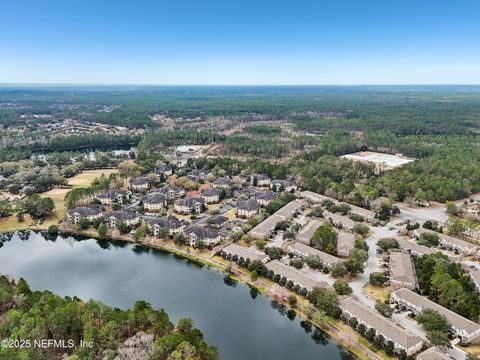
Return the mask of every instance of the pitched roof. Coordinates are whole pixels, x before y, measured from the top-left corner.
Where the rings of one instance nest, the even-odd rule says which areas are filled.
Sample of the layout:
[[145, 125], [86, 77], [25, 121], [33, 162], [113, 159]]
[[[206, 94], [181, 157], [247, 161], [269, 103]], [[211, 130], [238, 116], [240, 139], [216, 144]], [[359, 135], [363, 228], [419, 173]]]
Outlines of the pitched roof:
[[395, 281], [412, 284], [415, 288], [417, 283], [415, 273], [414, 267], [409, 254], [397, 251], [391, 251], [390, 254], [390, 266], [392, 274], [391, 279]]
[[207, 189], [202, 189], [200, 192], [202, 197], [203, 196], [209, 197], [214, 196], [219, 196], [222, 194], [222, 190], [215, 188], [205, 188]]
[[284, 264], [278, 260], [274, 260], [267, 263], [266, 266], [268, 270], [272, 270], [276, 274], [283, 276], [297, 284], [308, 289], [311, 289], [315, 287], [326, 287], [328, 284], [325, 282], [317, 280], [312, 278], [300, 271], [296, 269]]
[[350, 252], [355, 246], [355, 235], [351, 233], [341, 231], [338, 233], [337, 244], [337, 254], [341, 256], [348, 256]]
[[437, 347], [432, 347], [417, 355], [417, 360], [452, 360], [452, 358], [443, 352]]
[[220, 177], [216, 179], [212, 182], [216, 185], [228, 185], [232, 184], [232, 180], [228, 177]]
[[288, 203], [284, 206], [275, 212], [274, 215], [281, 216], [284, 220], [291, 219], [296, 212], [302, 207], [302, 203], [299, 201], [295, 200]]
[[197, 237], [207, 239], [212, 239], [216, 238], [221, 235], [220, 232], [208, 226], [203, 226], [193, 225], [186, 229], [185, 232], [188, 235], [194, 233]]
[[269, 201], [274, 200], [277, 196], [277, 194], [275, 192], [267, 190], [268, 191], [260, 191], [255, 194], [255, 199], [260, 200], [265, 200]]
[[130, 182], [133, 185], [144, 185], [149, 184], [149, 179], [146, 177], [138, 177], [131, 179]]
[[303, 227], [301, 231], [297, 234], [295, 239], [300, 242], [308, 245], [315, 231], [323, 222], [323, 221], [316, 219], [312, 219], [307, 225]]
[[105, 192], [96, 196], [98, 198], [102, 198], [111, 199], [115, 198], [120, 195], [121, 196], [122, 196], [126, 195], [126, 191], [120, 190], [109, 190]]
[[253, 199], [250, 199], [239, 203], [237, 206], [238, 209], [248, 211], [260, 210], [260, 205], [257, 201]]
[[136, 213], [130, 210], [119, 210], [117, 211], [113, 211], [106, 214], [105, 217], [108, 218], [114, 217], [115, 218], [118, 220], [132, 220], [140, 216]]
[[179, 199], [175, 201], [176, 206], [177, 205], [184, 206], [194, 206], [198, 204], [204, 204], [204, 200], [200, 198], [185, 198], [183, 199]]
[[339, 306], [357, 318], [376, 330], [385, 337], [390, 339], [395, 343], [406, 349], [408, 349], [422, 342], [421, 338], [402, 328], [389, 319], [384, 317], [377, 312], [350, 297], [339, 300]]
[[143, 203], [150, 204], [161, 204], [165, 202], [167, 200], [166, 199], [165, 195], [157, 192], [153, 192], [144, 196], [142, 199]]
[[92, 216], [100, 214], [102, 211], [101, 207], [97, 205], [89, 205], [91, 206], [83, 207], [77, 207], [72, 209], [68, 209], [68, 214], [71, 215], [77, 214], [81, 216]]
[[307, 254], [307, 256], [316, 256], [322, 261], [329, 265], [342, 262], [342, 260], [332, 255], [319, 250], [301, 243], [300, 242], [296, 242], [288, 246], [289, 251], [296, 251], [300, 253]]
[[445, 316], [450, 324], [457, 329], [462, 329], [471, 334], [479, 330], [480, 330], [480, 325], [448, 309], [410, 290], [405, 288], [401, 288], [393, 292], [392, 295], [395, 294], [395, 296], [408, 302], [423, 310], [427, 308], [434, 310]]
[[268, 255], [258, 253], [246, 248], [240, 246], [236, 244], [233, 243], [223, 248], [223, 251], [228, 254], [237, 255], [238, 257], [242, 257], [245, 259], [250, 259], [251, 261], [256, 260], [264, 260], [267, 256]]

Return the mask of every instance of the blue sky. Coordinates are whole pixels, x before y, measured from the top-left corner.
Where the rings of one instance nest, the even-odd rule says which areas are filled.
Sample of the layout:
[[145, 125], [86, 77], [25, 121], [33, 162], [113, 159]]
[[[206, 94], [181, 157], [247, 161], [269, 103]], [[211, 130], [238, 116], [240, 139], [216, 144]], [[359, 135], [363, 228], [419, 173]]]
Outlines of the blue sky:
[[0, 83], [75, 83], [180, 84], [454, 84], [480, 83], [480, 1], [452, 0], [381, 0], [284, 1], [256, 0], [180, 0], [134, 1], [110, 0], [30, 1], [0, 1]]

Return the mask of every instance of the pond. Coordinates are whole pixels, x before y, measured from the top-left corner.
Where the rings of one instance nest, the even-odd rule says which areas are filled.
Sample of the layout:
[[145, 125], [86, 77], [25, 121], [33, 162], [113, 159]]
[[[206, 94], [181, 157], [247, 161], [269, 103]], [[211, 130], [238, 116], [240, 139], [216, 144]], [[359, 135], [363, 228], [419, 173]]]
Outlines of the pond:
[[251, 359], [349, 359], [354, 357], [339, 346], [325, 333], [313, 329], [308, 322], [303, 321], [293, 312], [243, 284], [226, 281], [223, 274], [167, 253], [118, 241], [111, 242], [92, 239], [78, 240], [71, 237], [53, 236], [30, 232], [18, 232], [0, 235], [0, 273], [27, 280], [33, 290], [49, 290], [63, 296], [77, 296], [85, 300], [92, 298], [119, 308], [130, 308], [136, 300], [146, 300], [155, 308], [164, 308], [175, 322], [182, 317], [192, 318], [196, 326], [203, 332], [208, 343], [217, 346], [222, 359], [236, 360]]

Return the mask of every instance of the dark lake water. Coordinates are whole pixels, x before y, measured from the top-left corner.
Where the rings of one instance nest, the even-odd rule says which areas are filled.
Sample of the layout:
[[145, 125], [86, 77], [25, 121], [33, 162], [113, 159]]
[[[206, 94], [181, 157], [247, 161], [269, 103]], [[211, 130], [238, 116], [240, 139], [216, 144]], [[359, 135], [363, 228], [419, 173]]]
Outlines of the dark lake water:
[[175, 322], [182, 317], [192, 317], [196, 326], [202, 330], [208, 343], [217, 346], [222, 359], [234, 360], [255, 359], [297, 359], [352, 359], [351, 355], [347, 353], [325, 334], [312, 329], [298, 317], [273, 301], [240, 283], [234, 285], [225, 283], [223, 274], [165, 253], [120, 242], [108, 242], [91, 239], [78, 241], [72, 238], [55, 237], [47, 241], [42, 234], [23, 232], [12, 234], [3, 234], [0, 249], [0, 273], [25, 278], [34, 290], [49, 290], [63, 296], [77, 296], [85, 300], [92, 298], [113, 306], [123, 308], [131, 307], [136, 300], [146, 300], [156, 308], [164, 308]]

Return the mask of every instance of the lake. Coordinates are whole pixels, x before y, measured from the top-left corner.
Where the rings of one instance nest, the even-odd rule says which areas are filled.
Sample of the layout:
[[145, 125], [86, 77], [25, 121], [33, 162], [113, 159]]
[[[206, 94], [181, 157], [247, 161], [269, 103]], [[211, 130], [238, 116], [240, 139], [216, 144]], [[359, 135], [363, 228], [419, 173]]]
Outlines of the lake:
[[27, 280], [31, 288], [37, 290], [49, 290], [63, 296], [77, 296], [85, 300], [93, 298], [114, 307], [125, 308], [131, 307], [136, 300], [146, 300], [155, 308], [164, 308], [175, 322], [182, 317], [192, 318], [196, 326], [203, 332], [208, 343], [217, 347], [222, 359], [234, 360], [255, 359], [329, 359], [349, 359], [354, 357], [338, 346], [327, 334], [313, 329], [293, 313], [269, 298], [240, 283], [231, 283], [224, 280], [224, 274], [195, 264], [167, 253], [117, 241], [113, 242], [101, 241], [93, 239], [77, 240], [71, 237], [53, 236], [30, 232], [19, 232], [11, 234], [0, 234], [0, 273]]

